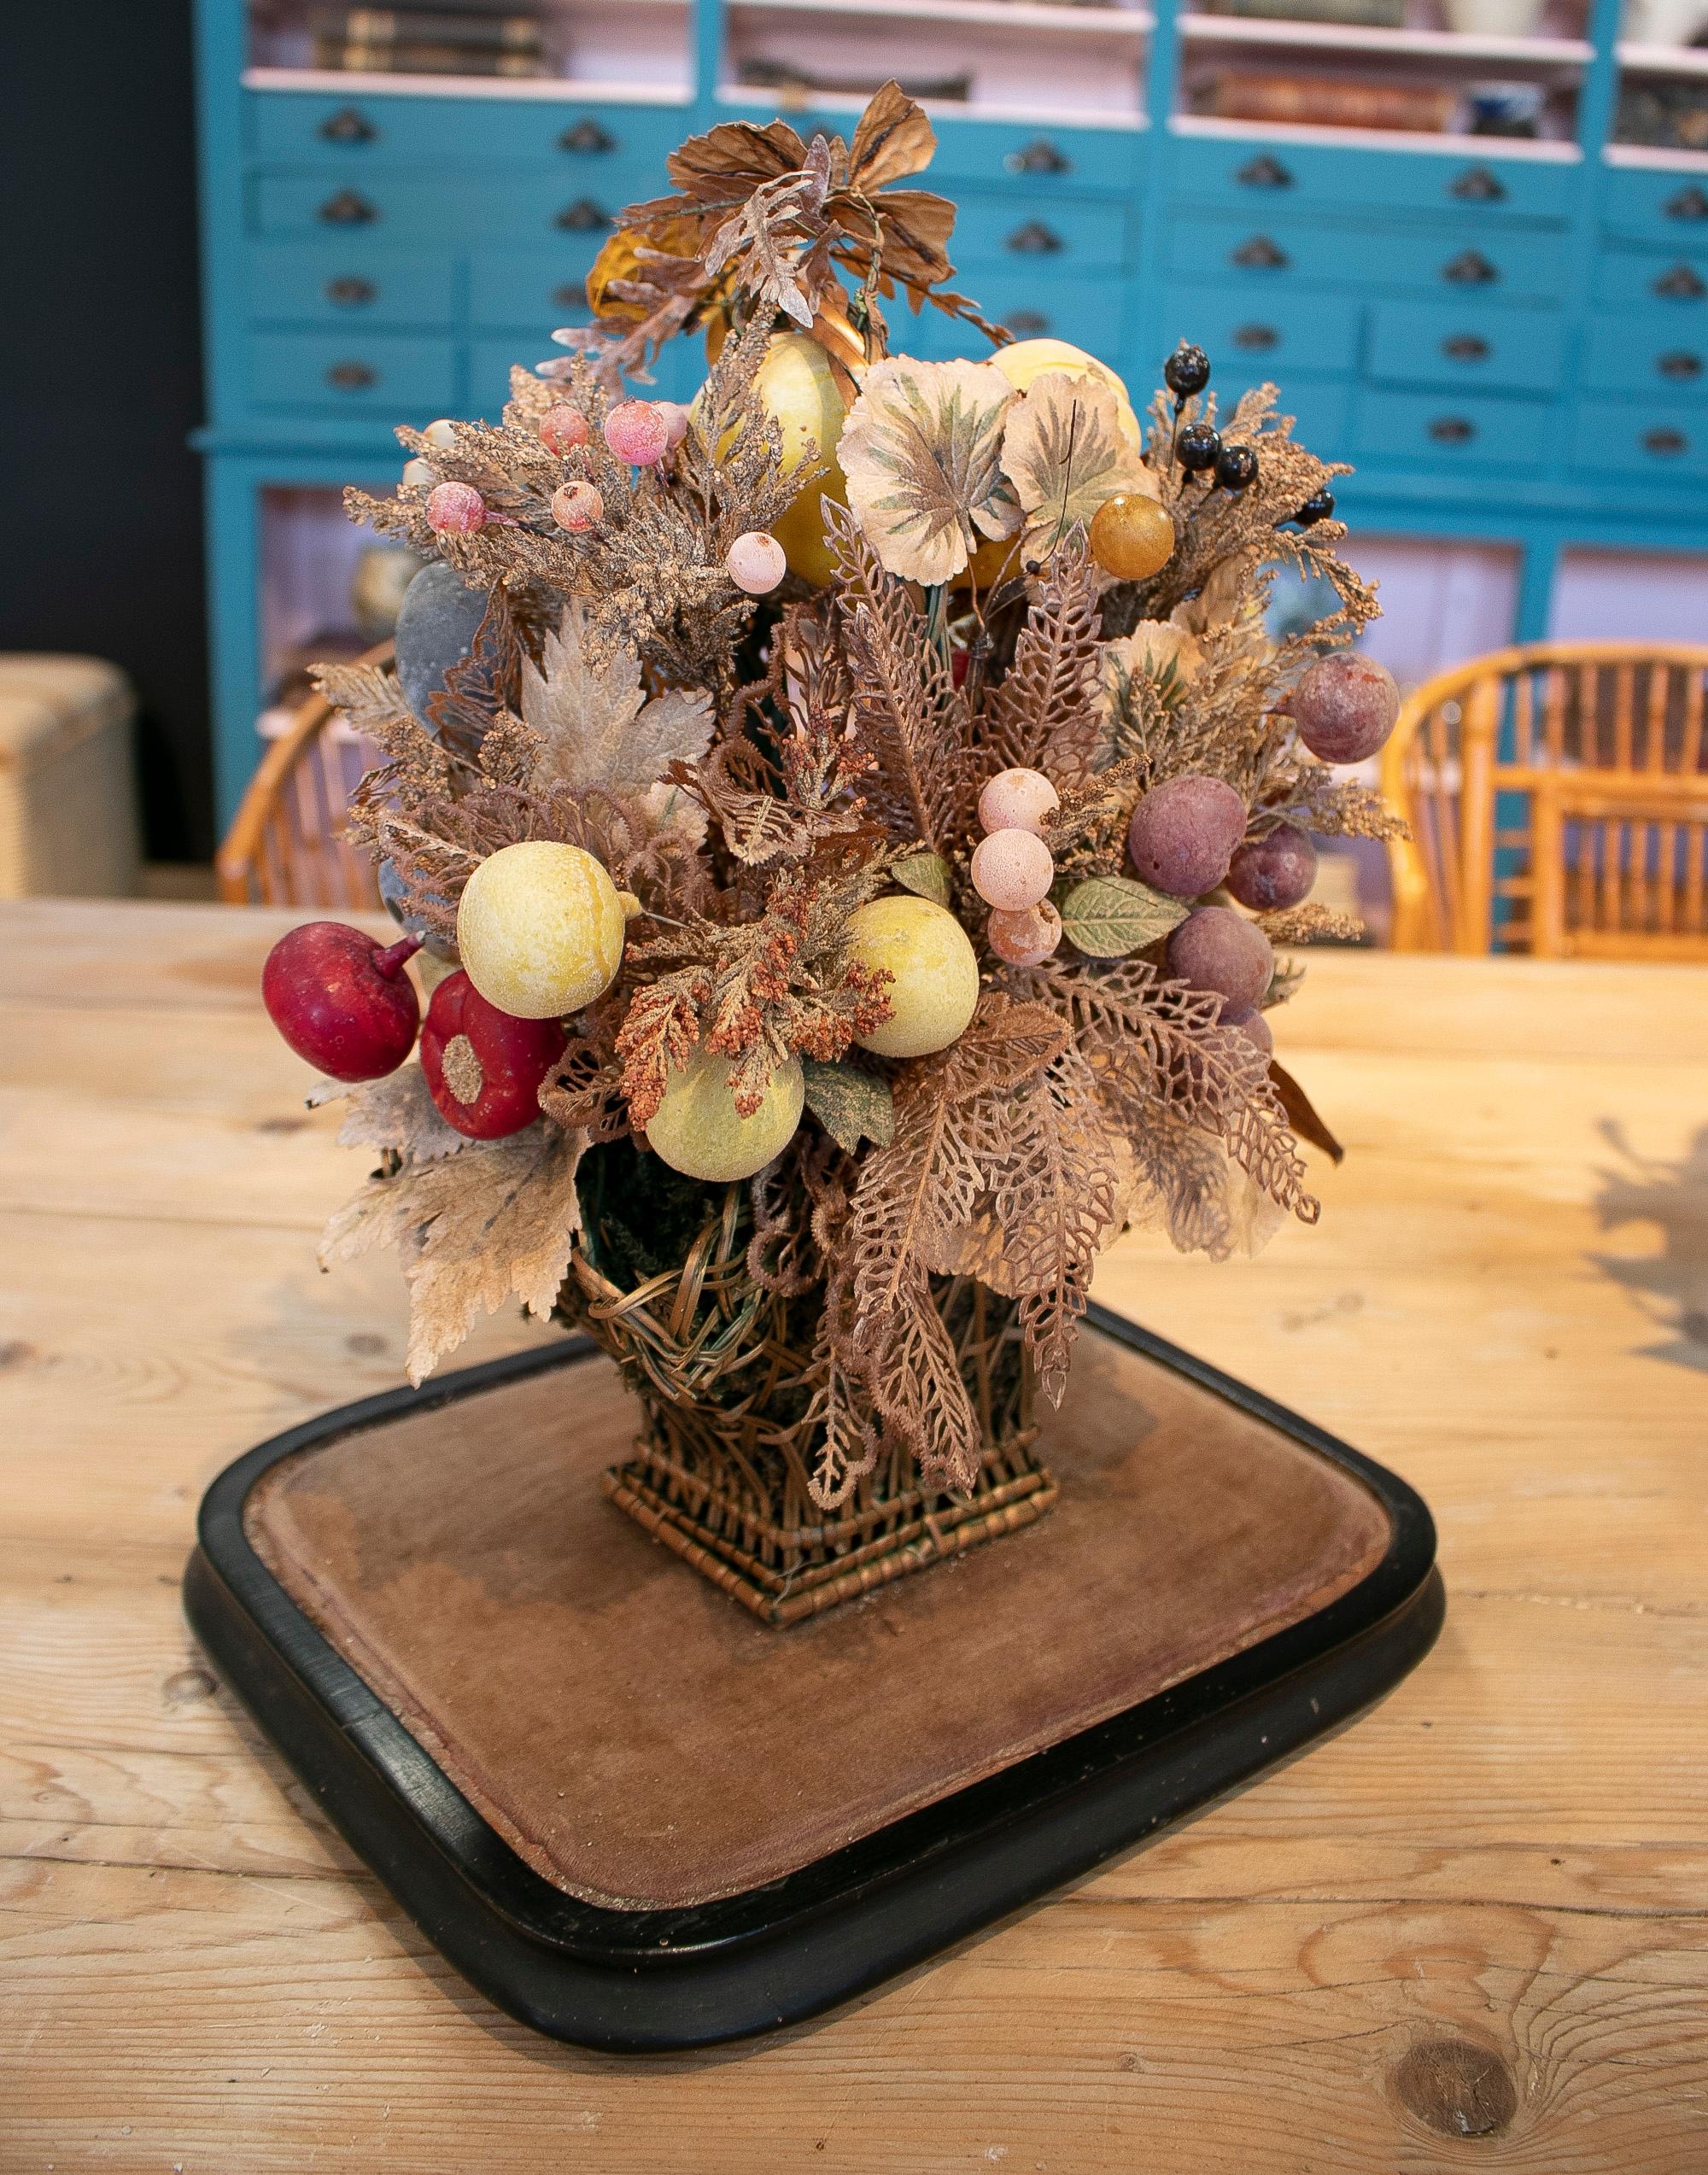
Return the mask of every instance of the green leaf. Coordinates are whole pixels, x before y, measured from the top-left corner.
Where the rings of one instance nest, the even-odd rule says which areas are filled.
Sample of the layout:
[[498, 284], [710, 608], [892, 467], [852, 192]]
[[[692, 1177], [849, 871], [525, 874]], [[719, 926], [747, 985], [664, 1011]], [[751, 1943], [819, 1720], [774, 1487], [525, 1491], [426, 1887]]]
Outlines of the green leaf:
[[1070, 892], [1062, 909], [1063, 932], [1079, 951], [1094, 958], [1115, 958], [1144, 949], [1164, 938], [1186, 917], [1190, 906], [1128, 878], [1101, 875], [1079, 883]]
[[850, 1155], [857, 1152], [863, 1137], [884, 1148], [891, 1143], [895, 1126], [892, 1091], [885, 1080], [849, 1063], [828, 1063], [802, 1058], [806, 1104], [823, 1127]]
[[923, 850], [893, 864], [890, 872], [894, 880], [908, 890], [947, 909], [949, 903], [949, 867], [945, 858], [934, 852]]

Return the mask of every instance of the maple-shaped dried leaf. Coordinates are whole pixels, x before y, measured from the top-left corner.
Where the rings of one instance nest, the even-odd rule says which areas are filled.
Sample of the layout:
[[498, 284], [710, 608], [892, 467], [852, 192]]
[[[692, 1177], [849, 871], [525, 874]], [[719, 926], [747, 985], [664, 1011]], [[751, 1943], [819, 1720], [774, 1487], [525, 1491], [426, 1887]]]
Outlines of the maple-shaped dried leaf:
[[639, 795], [664, 778], [674, 762], [694, 762], [707, 751], [714, 724], [710, 699], [704, 693], [671, 688], [648, 700], [644, 693], [639, 662], [631, 651], [617, 650], [597, 664], [588, 655], [584, 609], [579, 599], [570, 600], [556, 632], [547, 634], [541, 668], [524, 658], [521, 669], [522, 715], [541, 741], [535, 774], [538, 785], [558, 781], [578, 791], [603, 789], [622, 795]]
[[925, 170], [937, 149], [935, 135], [926, 113], [891, 79], [874, 93], [860, 117], [850, 148], [851, 178], [861, 192], [869, 193], [892, 181]]
[[1026, 517], [1021, 550], [1027, 558], [1046, 558], [1077, 529], [1086, 528], [1106, 500], [1123, 493], [1155, 495], [1155, 482], [1138, 448], [1120, 428], [1120, 407], [1113, 389], [1097, 379], [1051, 371], [1037, 377], [1008, 413], [1001, 456], [1003, 470]]
[[567, 1267], [580, 1216], [575, 1180], [584, 1139], [540, 1122], [500, 1142], [473, 1143], [447, 1161], [405, 1166], [394, 1176], [372, 1178], [329, 1223], [319, 1254], [324, 1267], [384, 1245], [396, 1245], [412, 1299], [407, 1371], [416, 1384], [467, 1335], [478, 1313], [494, 1313], [516, 1298], [537, 1318], [549, 1318]]
[[885, 568], [896, 576], [928, 584], [945, 582], [963, 570], [981, 537], [1004, 537], [1018, 524], [1018, 508], [1001, 465], [1003, 419], [1014, 395], [1008, 380], [991, 365], [892, 358], [874, 365], [846, 419], [837, 450], [851, 508]]
[[436, 1162], [467, 1147], [468, 1137], [450, 1126], [437, 1110], [418, 1064], [411, 1061], [383, 1079], [348, 1089], [348, 1108], [337, 1137], [340, 1146], [371, 1146], [399, 1157], [405, 1164]]
[[778, 308], [804, 328], [811, 328], [825, 279], [829, 276], [828, 260], [820, 257], [811, 294], [803, 284], [804, 260], [811, 276], [811, 252], [828, 231], [822, 211], [830, 181], [830, 149], [827, 138], [816, 135], [799, 170], [760, 184], [708, 241], [702, 260], [706, 273], [715, 279], [731, 264], [738, 265], [741, 289], [760, 305]]
[[809, 1058], [802, 1060], [806, 1106], [839, 1146], [849, 1155], [856, 1155], [863, 1138], [879, 1146], [888, 1146], [894, 1131], [894, 1099], [887, 1081], [849, 1062], [825, 1063]]

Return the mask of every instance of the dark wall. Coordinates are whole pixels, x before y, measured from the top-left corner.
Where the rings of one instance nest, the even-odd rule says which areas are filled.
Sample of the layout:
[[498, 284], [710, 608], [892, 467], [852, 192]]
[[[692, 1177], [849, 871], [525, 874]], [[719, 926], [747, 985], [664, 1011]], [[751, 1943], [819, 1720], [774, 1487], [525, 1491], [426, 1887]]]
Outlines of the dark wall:
[[0, 573], [0, 649], [71, 650], [108, 658], [131, 674], [141, 699], [139, 756], [149, 850], [155, 858], [205, 858], [212, 850], [212, 800], [199, 465], [185, 439], [202, 418], [190, 0], [0, 0], [0, 465], [7, 514]]

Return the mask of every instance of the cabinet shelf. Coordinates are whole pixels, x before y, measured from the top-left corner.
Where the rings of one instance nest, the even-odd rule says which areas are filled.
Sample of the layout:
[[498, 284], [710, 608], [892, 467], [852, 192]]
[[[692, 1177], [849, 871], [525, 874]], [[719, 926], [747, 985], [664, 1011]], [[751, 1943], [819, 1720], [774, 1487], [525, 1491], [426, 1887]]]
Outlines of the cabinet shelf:
[[1638, 44], [1619, 44], [1616, 48], [1616, 56], [1621, 68], [1627, 73], [1708, 77], [1708, 48]]
[[1347, 149], [1423, 153], [1463, 157], [1517, 159], [1561, 164], [1580, 163], [1582, 155], [1577, 144], [1563, 140], [1500, 137], [1465, 133], [1436, 133], [1286, 122], [1261, 122], [1179, 114], [1167, 123], [1171, 134], [1258, 142], [1270, 140]]
[[[685, 108], [693, 102], [693, 91], [687, 83], [635, 83], [601, 79], [528, 78], [414, 74], [254, 66], [243, 70], [240, 81], [245, 90], [370, 96], [384, 96], [485, 100], [553, 101], [568, 103], [648, 104]], [[662, 0], [674, 11], [680, 0]]]
[[1493, 61], [1553, 67], [1585, 67], [1594, 58], [1594, 46], [1584, 40], [1556, 38], [1470, 36], [1451, 32], [1191, 14], [1179, 18], [1182, 38], [1203, 44], [1289, 48], [1367, 57], [1418, 58], [1478, 66]]
[[[1024, 102], [945, 101], [925, 98], [917, 102], [933, 118], [968, 122], [1044, 127], [1096, 127], [1099, 132], [1133, 133], [1147, 129], [1149, 120], [1143, 112], [1107, 110], [1028, 101]], [[787, 104], [777, 93], [752, 85], [720, 84], [713, 94], [717, 103], [723, 107], [759, 108], [789, 121], [801, 114], [839, 113], [859, 114], [869, 102], [863, 94], [816, 91]]]
[[793, 16], [810, 14], [852, 18], [880, 17], [948, 25], [962, 24], [1022, 30], [1041, 29], [1073, 37], [1143, 37], [1155, 28], [1155, 15], [1141, 9], [1048, 3], [1048, 0], [728, 0], [730, 15], [775, 12]]
[[1611, 143], [1604, 148], [1603, 157], [1606, 164], [1612, 167], [1692, 172], [1708, 172], [1708, 152], [1659, 146]]

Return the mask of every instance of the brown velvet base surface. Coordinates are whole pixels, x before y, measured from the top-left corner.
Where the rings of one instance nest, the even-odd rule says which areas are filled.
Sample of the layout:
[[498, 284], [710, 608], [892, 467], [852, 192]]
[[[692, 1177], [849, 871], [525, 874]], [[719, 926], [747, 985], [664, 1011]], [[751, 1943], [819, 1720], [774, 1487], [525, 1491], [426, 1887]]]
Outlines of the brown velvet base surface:
[[1358, 1479], [1156, 1365], [1093, 1333], [1084, 1339], [1062, 1412], [1044, 1408], [1041, 1451], [1062, 1486], [1053, 1514], [1018, 1533], [787, 1630], [764, 1627], [611, 1506], [600, 1489], [602, 1470], [629, 1455], [636, 1412], [611, 1363], [598, 1358], [386, 1422], [300, 1453], [273, 1470], [250, 1496], [248, 1535], [278, 1580], [491, 1824], [545, 1879], [576, 1897], [619, 1909], [681, 1906], [760, 1886], [1105, 1718], [1313, 1613], [1373, 1569], [1390, 1539], [1386, 1512]]

